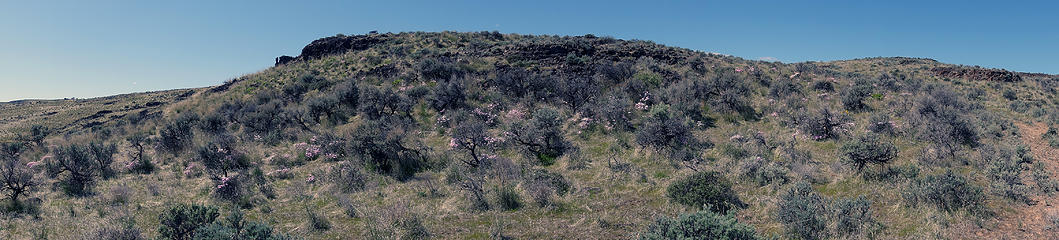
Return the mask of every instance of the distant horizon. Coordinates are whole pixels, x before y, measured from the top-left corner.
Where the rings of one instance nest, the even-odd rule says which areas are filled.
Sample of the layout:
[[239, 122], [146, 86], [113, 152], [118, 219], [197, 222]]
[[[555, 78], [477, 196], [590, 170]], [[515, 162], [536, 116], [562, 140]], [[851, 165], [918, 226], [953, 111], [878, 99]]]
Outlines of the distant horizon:
[[873, 2], [823, 1], [808, 3], [772, 1], [750, 3], [724, 2], [668, 2], [647, 4], [622, 1], [593, 2], [569, 1], [507, 2], [472, 1], [445, 3], [426, 1], [386, 2], [353, 2], [331, 1], [309, 2], [254, 1], [157, 3], [153, 2], [115, 1], [100, 3], [61, 1], [55, 2], [0, 3], [0, 29], [5, 29], [5, 37], [0, 39], [0, 85], [0, 102], [30, 99], [94, 98], [130, 93], [213, 86], [233, 78], [267, 69], [278, 55], [298, 55], [302, 47], [316, 39], [337, 34], [364, 34], [374, 30], [381, 32], [497, 31], [504, 33], [577, 36], [589, 33], [599, 36], [644, 40], [674, 47], [725, 54], [751, 60], [780, 61], [786, 63], [813, 61], [822, 62], [875, 57], [902, 57], [929, 58], [945, 63], [1031, 73], [1059, 74], [1058, 53], [1059, 31], [1048, 31], [1059, 18], [1049, 11], [1059, 8], [1059, 2], [1006, 4], [972, 1], [932, 2], [901, 1]]

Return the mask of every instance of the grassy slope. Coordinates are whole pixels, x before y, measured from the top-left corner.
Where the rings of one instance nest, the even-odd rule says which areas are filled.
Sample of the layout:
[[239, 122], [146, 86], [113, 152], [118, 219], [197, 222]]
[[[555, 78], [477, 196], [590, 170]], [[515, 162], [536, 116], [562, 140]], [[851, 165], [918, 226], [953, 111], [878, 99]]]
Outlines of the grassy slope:
[[67, 132], [80, 130], [94, 125], [125, 118], [143, 111], [147, 114], [158, 114], [166, 106], [172, 103], [182, 101], [196, 90], [194, 89], [180, 89], [174, 90], [128, 94], [86, 99], [46, 100], [25, 100], [0, 103], [0, 140], [12, 140], [21, 132], [35, 124], [44, 126], [55, 131]]
[[[395, 213], [412, 212], [423, 217], [425, 225], [434, 236], [444, 238], [485, 239], [499, 224], [505, 234], [521, 239], [606, 239], [633, 236], [658, 216], [671, 216], [691, 210], [672, 203], [665, 198], [665, 186], [692, 171], [667, 165], [658, 154], [638, 147], [624, 148], [621, 142], [632, 142], [632, 133], [609, 134], [599, 129], [581, 132], [569, 121], [566, 127], [567, 138], [574, 142], [592, 162], [586, 170], [567, 170], [568, 156], [560, 158], [557, 164], [545, 168], [562, 174], [573, 182], [574, 191], [561, 199], [559, 207], [541, 208], [531, 205], [516, 211], [475, 212], [467, 210], [467, 203], [460, 189], [443, 183], [444, 169], [435, 169], [406, 183], [375, 174], [371, 189], [349, 195], [359, 206], [363, 218], [349, 218], [344, 215], [330, 186], [322, 182], [308, 185], [313, 199], [307, 203], [331, 220], [334, 228], [324, 232], [309, 230], [302, 202], [296, 201], [288, 189], [301, 188], [309, 174], [318, 176], [334, 163], [315, 160], [292, 170], [294, 178], [272, 180], [279, 197], [248, 210], [250, 218], [272, 223], [278, 230], [312, 238], [344, 238], [364, 235], [367, 228]], [[967, 237], [947, 226], [976, 221], [971, 217], [941, 212], [929, 207], [906, 207], [899, 193], [904, 183], [867, 182], [841, 166], [836, 153], [840, 141], [805, 141], [806, 136], [780, 123], [787, 112], [774, 117], [767, 115], [758, 121], [718, 121], [718, 127], [695, 131], [699, 137], [719, 144], [703, 154], [716, 159], [705, 168], [727, 173], [736, 183], [735, 191], [751, 206], [738, 214], [739, 219], [753, 225], [765, 235], [782, 236], [782, 225], [774, 219], [775, 205], [787, 185], [758, 186], [740, 178], [734, 173], [740, 159], [730, 159], [722, 150], [731, 135], [763, 132], [776, 142], [787, 141], [794, 133], [797, 148], [812, 153], [811, 173], [818, 179], [813, 186], [827, 197], [867, 196], [879, 221], [887, 226], [877, 234], [886, 238], [913, 239]], [[157, 215], [169, 201], [219, 204], [208, 195], [212, 187], [206, 178], [183, 178], [181, 158], [156, 153], [161, 170], [151, 175], [124, 174], [99, 182], [97, 197], [71, 198], [46, 187], [34, 195], [44, 200], [41, 218], [4, 218], [3, 238], [25, 238], [38, 231], [36, 224], [42, 224], [51, 237], [72, 237], [123, 216], [131, 216], [147, 236], [155, 236]], [[310, 73], [335, 81], [367, 75], [363, 82], [378, 84], [384, 80], [370, 77], [366, 70], [385, 65], [408, 71], [416, 64], [415, 57], [396, 58], [379, 47], [271, 68], [240, 78], [225, 90], [217, 93], [202, 93], [167, 107], [167, 112], [192, 111], [209, 112], [222, 101], [230, 99], [249, 99], [257, 90], [283, 86], [299, 76]], [[873, 58], [809, 64], [841, 74], [833, 80], [840, 89], [851, 84], [850, 74], [869, 76], [900, 70], [924, 81], [950, 85], [962, 89], [980, 88], [986, 90], [982, 103], [987, 109], [1009, 117], [1012, 121], [1039, 124], [1047, 121], [1039, 116], [1011, 111], [1000, 89], [1015, 88], [1023, 96], [1045, 102], [1053, 97], [1029, 80], [1019, 83], [972, 82], [959, 79], [945, 81], [928, 73], [931, 67], [947, 65], [922, 59], [902, 64], [900, 58]], [[118, 103], [107, 105], [108, 100], [96, 99], [44, 104], [52, 108], [65, 109], [47, 120], [64, 129], [82, 122], [75, 121], [102, 109], [125, 109], [138, 103], [183, 94], [179, 91], [117, 97]], [[469, 34], [442, 33], [438, 34], [407, 34], [399, 36], [405, 52], [444, 51], [473, 54], [466, 44]], [[789, 76], [798, 71], [796, 65], [760, 62], [707, 54], [695, 54], [713, 68], [753, 66], [775, 79]], [[19, 104], [14, 107], [6, 106], [0, 128], [12, 132], [34, 118], [46, 119], [35, 110], [39, 105]], [[291, 151], [288, 142], [274, 146], [258, 143], [245, 143], [247, 151], [266, 173], [278, 167], [267, 165], [266, 158]], [[893, 165], [915, 164], [925, 144], [903, 136], [895, 141], [901, 153]], [[465, 66], [480, 72], [489, 72], [497, 63], [516, 64], [498, 54], [467, 59]], [[431, 149], [447, 149], [448, 136], [427, 126], [420, 136]], [[805, 100], [810, 107], [822, 105], [842, 109], [837, 96], [818, 95], [810, 91]], [[902, 96], [887, 92], [881, 99], [867, 101], [875, 111], [896, 111], [887, 104], [903, 101]], [[1007, 217], [1024, 205], [990, 197], [988, 205]], [[118, 185], [126, 186], [133, 192], [127, 204], [108, 201], [108, 190]], [[988, 180], [982, 170], [967, 166], [954, 166], [983, 187]], [[752, 101], [757, 109], [770, 109], [766, 88], [756, 87]], [[808, 90], [809, 83], [834, 76], [800, 73], [797, 84]], [[433, 122], [438, 113], [419, 106], [415, 116], [422, 122]], [[613, 171], [609, 162], [613, 156], [634, 166], [630, 171]], [[346, 125], [321, 130], [346, 133], [359, 122], [355, 119]], [[431, 182], [440, 186], [441, 197], [424, 196]], [[867, 124], [868, 113], [850, 113], [858, 126]], [[689, 66], [665, 65], [672, 69], [686, 71]], [[518, 159], [522, 156], [510, 150], [503, 155]], [[556, 66], [541, 64], [539, 70], [546, 71]], [[20, 110], [9, 118], [7, 108]], [[533, 37], [508, 35], [508, 40]], [[151, 126], [124, 127], [151, 130]], [[925, 172], [942, 171], [938, 168], [927, 168]], [[118, 163], [126, 156], [120, 153]]]

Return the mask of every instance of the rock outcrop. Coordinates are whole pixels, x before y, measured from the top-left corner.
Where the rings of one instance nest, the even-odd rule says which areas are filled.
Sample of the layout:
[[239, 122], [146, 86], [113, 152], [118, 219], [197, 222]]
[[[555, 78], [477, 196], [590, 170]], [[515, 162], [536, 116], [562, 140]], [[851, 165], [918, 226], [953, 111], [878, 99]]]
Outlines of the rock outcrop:
[[975, 81], [988, 81], [1011, 82], [1017, 82], [1023, 80], [1019, 73], [1003, 70], [979, 68], [980, 67], [936, 67], [931, 69], [932, 72], [941, 77], [954, 78], [962, 78]]
[[276, 66], [286, 64], [295, 61], [313, 59], [317, 59], [327, 55], [340, 54], [351, 51], [365, 50], [377, 44], [384, 42], [389, 39], [389, 34], [375, 34], [348, 36], [340, 34], [335, 36], [327, 37], [315, 40], [303, 48], [301, 53], [298, 57], [284, 56], [276, 57]]

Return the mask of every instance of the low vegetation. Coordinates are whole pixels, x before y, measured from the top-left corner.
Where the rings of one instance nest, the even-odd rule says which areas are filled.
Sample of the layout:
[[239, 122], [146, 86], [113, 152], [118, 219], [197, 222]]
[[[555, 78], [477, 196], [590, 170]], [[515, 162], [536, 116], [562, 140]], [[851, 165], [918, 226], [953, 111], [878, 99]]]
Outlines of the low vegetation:
[[[214, 87], [93, 99], [0, 103], [0, 189], [5, 195], [0, 239], [325, 239], [348, 238], [385, 239], [465, 238], [536, 239], [769, 239], [894, 239], [977, 238], [973, 234], [994, 231], [1024, 236], [1003, 223], [1021, 214], [1040, 212], [1038, 199], [1050, 199], [1059, 187], [1050, 171], [1058, 166], [1047, 152], [1055, 149], [1057, 119], [1055, 76], [1017, 73], [1000, 82], [950, 73], [984, 71], [917, 58], [874, 58], [827, 62], [782, 63], [757, 61], [659, 45], [652, 42], [593, 36], [560, 37], [495, 33], [413, 32], [329, 37], [312, 42], [300, 57]], [[1026, 223], [1031, 232], [1046, 227]], [[35, 126], [18, 116], [41, 122]]]

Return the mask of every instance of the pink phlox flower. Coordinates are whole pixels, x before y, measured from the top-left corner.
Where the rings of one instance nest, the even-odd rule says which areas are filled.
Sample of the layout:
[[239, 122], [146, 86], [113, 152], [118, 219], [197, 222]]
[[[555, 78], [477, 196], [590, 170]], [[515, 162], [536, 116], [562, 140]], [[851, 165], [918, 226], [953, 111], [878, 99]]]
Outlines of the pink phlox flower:
[[314, 158], [314, 157], [319, 155], [321, 151], [321, 150], [320, 146], [316, 145], [310, 145], [306, 147], [305, 152], [305, 156], [308, 158]]
[[450, 138], [449, 145], [450, 148], [457, 148], [459, 145], [457, 140], [455, 139], [457, 138]]
[[511, 119], [520, 119], [524, 116], [524, 112], [518, 109], [510, 109], [505, 115], [506, 118]]
[[489, 144], [493, 144], [504, 141], [504, 138], [500, 137], [487, 136], [483, 139]]

